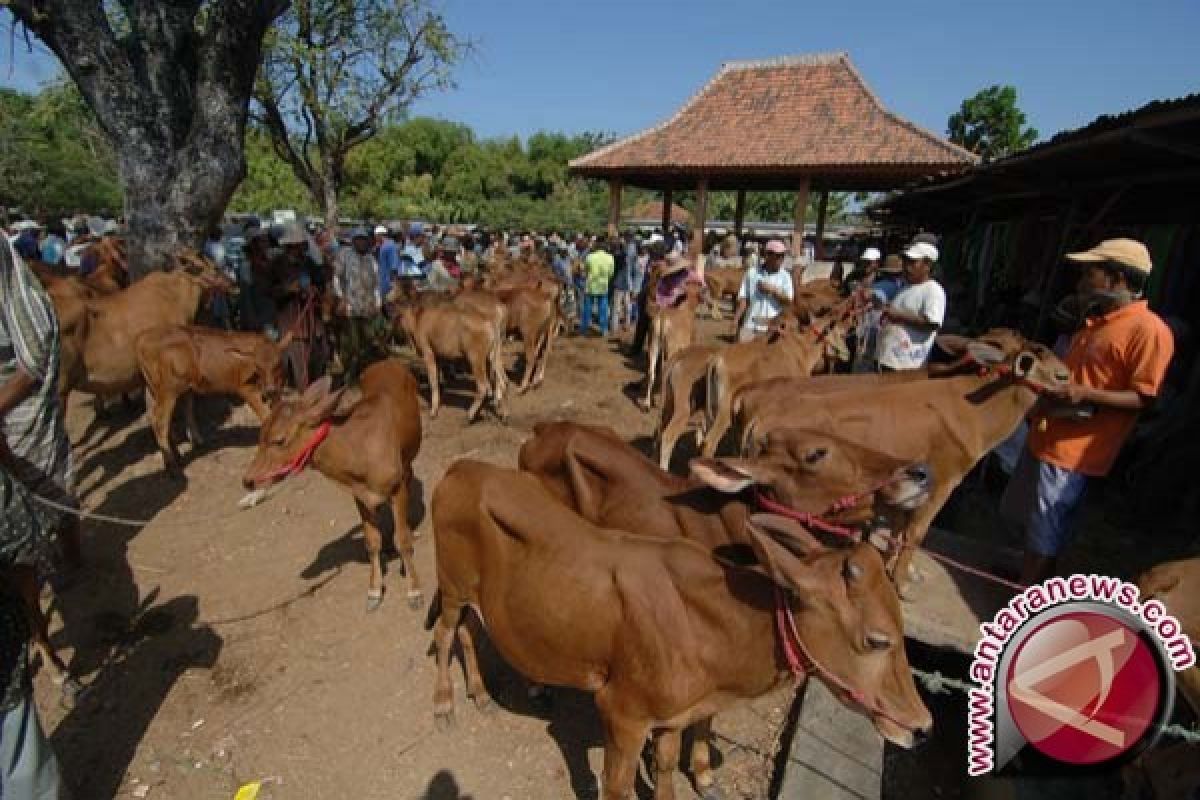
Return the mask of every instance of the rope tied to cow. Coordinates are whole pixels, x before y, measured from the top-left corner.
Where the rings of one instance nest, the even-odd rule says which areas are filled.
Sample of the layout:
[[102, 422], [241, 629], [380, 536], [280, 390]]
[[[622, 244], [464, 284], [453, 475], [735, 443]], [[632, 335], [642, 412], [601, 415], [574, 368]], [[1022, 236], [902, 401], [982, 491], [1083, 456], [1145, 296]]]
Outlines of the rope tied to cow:
[[[786, 517], [806, 526], [856, 542], [861, 540], [861, 533], [854, 529], [832, 523], [822, 518], [833, 512], [829, 511], [817, 514], [797, 510], [771, 500], [760, 492], [755, 493], [756, 502], [764, 511]], [[924, 552], [934, 559], [950, 567], [1019, 592], [1025, 589], [1026, 585], [999, 576], [924, 547], [918, 547], [904, 541], [902, 537], [890, 535], [886, 539], [891, 546], [918, 550]], [[856, 497], [854, 504], [867, 494], [871, 494], [889, 483], [885, 482], [880, 486]], [[833, 509], [851, 496], [835, 502]]]

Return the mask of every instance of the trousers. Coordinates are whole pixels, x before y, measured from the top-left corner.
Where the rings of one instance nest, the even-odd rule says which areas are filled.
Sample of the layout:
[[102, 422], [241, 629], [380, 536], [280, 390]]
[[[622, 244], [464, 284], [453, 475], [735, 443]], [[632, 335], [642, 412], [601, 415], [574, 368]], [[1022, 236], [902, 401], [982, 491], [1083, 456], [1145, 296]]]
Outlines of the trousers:
[[609, 320], [608, 296], [604, 294], [594, 295], [585, 293], [579, 328], [580, 334], [586, 334], [590, 328], [593, 310], [598, 314], [597, 324], [602, 335], [607, 335]]

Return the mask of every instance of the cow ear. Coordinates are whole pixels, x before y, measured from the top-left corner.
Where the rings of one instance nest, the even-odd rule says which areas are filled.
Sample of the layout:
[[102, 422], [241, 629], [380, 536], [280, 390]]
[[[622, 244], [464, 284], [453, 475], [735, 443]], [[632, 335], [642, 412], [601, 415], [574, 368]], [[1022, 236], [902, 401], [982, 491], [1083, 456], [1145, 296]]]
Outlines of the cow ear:
[[240, 351], [234, 347], [227, 347], [225, 350], [226, 354], [238, 360], [245, 361], [253, 361], [253, 356]]
[[363, 398], [362, 393], [357, 387], [347, 387], [327, 394], [308, 409], [305, 416], [308, 422], [315, 425], [331, 419], [340, 420], [350, 415]]
[[768, 527], [760, 527], [764, 522], [763, 515], [754, 515], [747, 523], [744, 529], [747, 540], [771, 581], [781, 588], [802, 592], [815, 587], [815, 578], [811, 578], [811, 567], [803, 562], [804, 555], [798, 554], [792, 547], [799, 549], [796, 541], [788, 538], [780, 538]]
[[323, 400], [329, 395], [332, 388], [332, 379], [330, 375], [325, 375], [308, 386], [304, 391], [301, 397], [302, 403], [306, 405], [311, 406]]
[[798, 557], [807, 557], [823, 552], [826, 548], [804, 525], [790, 518], [777, 514], [757, 513], [750, 516], [750, 523], [760, 530], [767, 533]]
[[278, 341], [276, 345], [279, 350], [282, 351], [286, 350], [294, 340], [294, 331], [289, 329], [282, 338]]
[[694, 458], [689, 462], [689, 470], [692, 477], [702, 482], [711, 488], [726, 494], [736, 494], [761, 482], [754, 464], [730, 459]]
[[967, 346], [967, 351], [972, 358], [978, 363], [984, 365], [994, 365], [1002, 362], [1006, 359], [1003, 351], [993, 345], [977, 341], [970, 341]]
[[936, 337], [935, 341], [938, 347], [949, 355], [960, 356], [965, 353], [971, 340], [966, 337], [950, 334], [941, 334]]

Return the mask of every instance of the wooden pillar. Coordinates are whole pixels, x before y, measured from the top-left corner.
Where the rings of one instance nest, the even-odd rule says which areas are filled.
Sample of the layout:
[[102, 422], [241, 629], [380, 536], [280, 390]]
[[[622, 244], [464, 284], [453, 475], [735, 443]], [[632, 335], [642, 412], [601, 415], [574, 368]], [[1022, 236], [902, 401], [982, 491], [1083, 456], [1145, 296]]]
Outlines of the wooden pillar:
[[744, 220], [746, 193], [745, 189], [738, 189], [736, 195], [735, 209], [734, 216], [734, 232], [740, 241], [742, 234]]
[[792, 246], [792, 253], [795, 263], [799, 264], [804, 252], [803, 241], [805, 221], [810, 185], [810, 180], [805, 178], [799, 185], [796, 191]]
[[664, 234], [669, 230], [672, 220], [673, 196], [673, 188], [667, 188], [663, 190], [663, 195], [661, 221], [661, 226]]
[[818, 204], [818, 215], [816, 225], [815, 260], [825, 260], [824, 243], [823, 244], [825, 230], [827, 209], [829, 194], [829, 190], [822, 190], [819, 197]]
[[692, 239], [691, 256], [700, 258], [699, 264], [703, 264], [704, 248], [704, 231], [707, 214], [707, 193], [708, 183], [707, 178], [702, 178], [697, 182], [696, 195], [696, 206], [694, 218], [694, 228]]
[[608, 226], [607, 230], [609, 237], [617, 237], [618, 231], [621, 203], [622, 182], [618, 179], [610, 179], [609, 184], [609, 205]]

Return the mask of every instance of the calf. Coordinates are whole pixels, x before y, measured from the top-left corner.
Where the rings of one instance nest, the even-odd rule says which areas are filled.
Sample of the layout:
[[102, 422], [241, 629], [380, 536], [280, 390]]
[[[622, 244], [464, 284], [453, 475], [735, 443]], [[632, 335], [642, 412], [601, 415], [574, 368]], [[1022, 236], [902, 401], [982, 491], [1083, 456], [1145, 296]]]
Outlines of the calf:
[[[461, 619], [466, 606], [476, 609], [493, 643], [510, 664], [532, 681], [592, 691], [605, 733], [603, 797], [608, 800], [632, 798], [638, 762], [646, 737], [653, 734], [656, 753], [656, 800], [671, 800], [683, 729], [696, 726], [691, 769], [703, 797], [716, 796], [707, 741], [714, 714], [812, 673], [838, 696], [862, 710], [887, 740], [906, 748], [931, 731], [932, 719], [916, 691], [904, 651], [900, 606], [877, 551], [868, 545], [828, 550], [801, 529], [771, 517], [747, 528], [750, 545], [762, 566], [762, 572], [719, 561], [708, 551], [683, 539], [656, 539], [599, 528], [558, 503], [536, 477], [478, 462], [458, 461], [446, 472], [432, 499], [440, 607], [436, 626], [437, 678], [433, 700], [435, 716], [443, 726], [453, 719], [453, 694], [448, 665], [456, 630], [462, 647], [470, 695], [486, 703], [473, 641]], [[811, 667], [802, 666], [798, 652], [807, 652]]]
[[704, 281], [708, 294], [708, 303], [712, 318], [717, 319], [722, 319], [720, 303], [724, 297], [729, 296], [736, 300], [748, 269], [733, 267], [719, 267], [704, 271]]
[[879, 514], [890, 516], [891, 527], [902, 527], [909, 514], [929, 499], [930, 473], [923, 464], [908, 464], [865, 447], [826, 434], [800, 430], [787, 430], [774, 438], [770, 450], [758, 459], [694, 459], [691, 464], [692, 478], [681, 478], [661, 470], [609, 428], [566, 422], [536, 424], [535, 435], [522, 445], [518, 462], [521, 469], [536, 474], [557, 498], [595, 524], [662, 538], [687, 537], [711, 549], [744, 540], [743, 528], [754, 511], [759, 493], [787, 507], [842, 526], [871, 522]]
[[529, 389], [541, 386], [550, 352], [560, 322], [558, 310], [558, 290], [539, 287], [502, 288], [493, 290], [496, 296], [507, 308], [507, 334], [519, 336], [524, 346], [524, 365], [523, 376], [516, 390], [522, 394]]
[[79, 390], [102, 396], [124, 393], [142, 387], [142, 377], [135, 350], [135, 342], [141, 334], [151, 329], [172, 325], [184, 325], [193, 321], [207, 292], [230, 290], [231, 284], [211, 263], [197, 256], [183, 255], [178, 268], [169, 272], [154, 272], [124, 290], [105, 295], [87, 298], [83, 302], [84, 323], [71, 326], [69, 334], [62, 333], [64, 360], [60, 375], [60, 391], [65, 409], [67, 396], [71, 390]]
[[358, 387], [332, 391], [330, 377], [324, 376], [299, 395], [290, 392], [275, 404], [261, 429], [257, 451], [242, 480], [247, 489], [264, 488], [301, 470], [308, 464], [353, 495], [360, 516], [371, 567], [367, 595], [367, 611], [377, 610], [383, 599], [381, 552], [384, 521], [390, 508], [394, 547], [399, 554], [409, 583], [407, 602], [413, 609], [421, 607], [423, 594], [415, 566], [413, 536], [408, 523], [408, 501], [413, 472], [412, 463], [420, 448], [421, 426], [415, 377], [399, 360], [391, 359], [374, 363], [363, 372]]
[[491, 395], [495, 410], [501, 418], [505, 418], [503, 368], [499, 358], [503, 333], [497, 329], [495, 320], [469, 309], [446, 304], [424, 306], [408, 305], [399, 312], [398, 322], [424, 363], [430, 388], [430, 416], [435, 419], [440, 408], [440, 380], [438, 358], [467, 359], [475, 384], [475, 398], [468, 412], [468, 420], [476, 419], [485, 400]]
[[651, 407], [656, 374], [660, 364], [665, 365], [677, 354], [692, 344], [694, 339], [696, 310], [701, 300], [703, 286], [690, 281], [686, 287], [683, 301], [672, 307], [654, 310], [650, 319], [649, 344], [645, 396], [639, 404], [647, 412]]
[[823, 363], [828, 351], [841, 358], [849, 358], [849, 353], [837, 330], [837, 323], [826, 323], [819, 329], [811, 325], [801, 328], [792, 314], [782, 314], [774, 320], [767, 338], [738, 343], [722, 349], [708, 362], [706, 404], [708, 424], [702, 451], [705, 456], [713, 456], [731, 424], [733, 395], [743, 386], [776, 377], [805, 377], [810, 375]]
[[657, 446], [659, 465], [664, 471], [669, 470], [671, 458], [678, 440], [691, 425], [696, 428], [696, 446], [698, 450], [703, 442], [706, 420], [704, 413], [706, 402], [706, 380], [709, 361], [719, 350], [719, 346], [693, 345], [677, 353], [668, 363], [664, 371], [662, 407], [657, 434]]
[[268, 415], [267, 403], [279, 396], [284, 386], [283, 355], [293, 338], [290, 332], [277, 344], [258, 333], [238, 333], [197, 326], [173, 326], [145, 331], [135, 342], [138, 363], [147, 389], [148, 410], [154, 435], [163, 457], [166, 470], [173, 475], [180, 475], [179, 456], [170, 438], [171, 421], [177, 401], [182, 396], [185, 401], [185, 420], [188, 437], [194, 448], [202, 443], [194, 412], [194, 394], [223, 394], [236, 395], [249, 405], [262, 423]]
[[[905, 460], [927, 462], [938, 479], [929, 503], [914, 513], [905, 532], [906, 545], [895, 566], [898, 583], [904, 589], [913, 548], [919, 547], [934, 517], [963, 478], [980, 459], [1013, 432], [1019, 421], [1031, 410], [1043, 389], [1061, 384], [1069, 378], [1068, 370], [1050, 350], [1040, 345], [1031, 345], [1009, 361], [993, 350], [995, 361], [967, 375], [822, 394], [793, 396], [790, 417], [815, 430], [836, 431], [838, 435]], [[987, 358], [985, 349], [979, 348], [976, 355]]]

